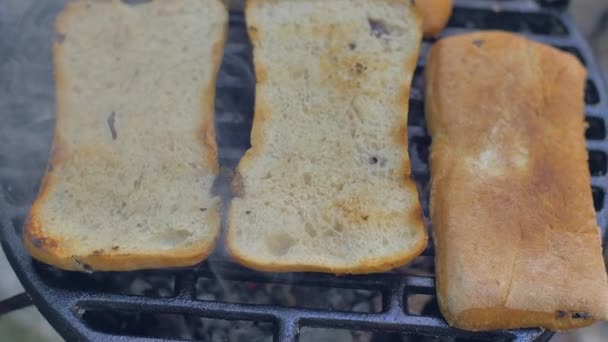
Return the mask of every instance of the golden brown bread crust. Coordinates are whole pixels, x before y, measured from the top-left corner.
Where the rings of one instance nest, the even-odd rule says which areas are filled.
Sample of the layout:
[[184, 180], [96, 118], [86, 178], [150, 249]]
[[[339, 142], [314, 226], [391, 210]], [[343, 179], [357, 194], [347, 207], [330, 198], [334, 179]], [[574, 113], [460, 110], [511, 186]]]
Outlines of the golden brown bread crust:
[[[65, 96], [69, 90], [66, 84], [66, 73], [60, 62], [63, 51], [59, 42], [54, 42], [53, 47], [56, 93], [56, 120], [54, 136], [47, 170], [41, 183], [38, 196], [33, 204], [23, 229], [23, 241], [26, 248], [33, 257], [45, 263], [67, 270], [126, 271], [140, 269], [185, 266], [197, 264], [212, 252], [220, 233], [211, 241], [202, 241], [198, 244], [193, 244], [186, 248], [174, 249], [163, 252], [131, 254], [120, 251], [118, 247], [107, 250], [98, 250], [89, 255], [74, 256], [71, 247], [79, 242], [66, 239], [59, 242], [48, 236], [42, 231], [41, 208], [54, 185], [54, 178], [51, 171], [65, 160], [66, 156], [62, 152], [68, 148], [62, 141], [60, 131]], [[203, 104], [200, 123], [196, 132], [196, 138], [206, 150], [203, 155], [205, 166], [217, 174], [218, 168], [214, 120], [215, 83], [220, 66], [227, 33], [227, 22], [222, 37], [213, 47], [213, 64], [214, 68], [210, 81], [201, 97]], [[65, 23], [68, 17], [83, 11], [87, 5], [86, 1], [75, 1], [67, 4], [65, 8], [55, 19], [55, 31], [61, 33], [66, 31]], [[209, 208], [208, 225], [219, 226], [220, 222], [219, 210]]]
[[608, 290], [599, 234], [590, 190], [590, 181], [584, 137], [583, 94], [586, 71], [574, 56], [505, 32], [480, 32], [443, 39], [433, 47], [428, 58], [426, 73], [426, 112], [429, 131], [433, 139], [431, 151], [431, 217], [436, 247], [437, 290], [441, 310], [450, 325], [469, 330], [485, 330], [540, 326], [553, 330], [564, 330], [584, 326], [608, 316]]
[[423, 33], [425, 38], [435, 37], [444, 29], [448, 22], [452, 12], [453, 4], [453, 0], [416, 0], [416, 5], [423, 19]]

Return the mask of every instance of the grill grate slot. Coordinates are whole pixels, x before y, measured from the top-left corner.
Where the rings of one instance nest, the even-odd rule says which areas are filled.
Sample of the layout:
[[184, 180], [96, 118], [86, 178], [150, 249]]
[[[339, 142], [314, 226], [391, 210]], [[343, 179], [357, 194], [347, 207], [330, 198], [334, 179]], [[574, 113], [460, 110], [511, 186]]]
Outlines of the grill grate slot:
[[407, 312], [412, 315], [424, 316], [429, 315], [433, 315], [434, 313], [438, 313], [438, 309], [436, 299], [435, 301], [435, 296], [426, 294], [413, 294], [407, 296]]
[[589, 105], [594, 105], [599, 103], [600, 99], [598, 90], [594, 82], [590, 80], [587, 80], [586, 84], [585, 93], [585, 103]]
[[262, 305], [271, 302], [278, 306], [348, 312], [378, 313], [382, 311], [382, 291], [367, 289], [345, 289], [333, 287], [309, 286], [304, 286], [288, 284], [242, 281], [221, 280], [215, 278], [198, 278], [196, 285], [196, 299], [200, 300]]
[[[23, 248], [19, 236], [28, 207], [35, 195], [47, 158], [48, 146], [28, 146], [26, 137], [36, 134], [51, 139], [53, 120], [48, 108], [53, 108], [50, 56], [34, 44], [12, 44], [10, 33], [0, 32], [0, 43], [14, 60], [27, 56], [40, 61], [26, 70], [40, 70], [36, 74], [27, 72], [28, 82], [13, 82], [12, 88], [23, 87], [22, 94], [48, 98], [47, 106], [31, 105], [20, 96], [7, 104], [0, 99], [0, 109], [6, 113], [5, 123], [15, 128], [6, 139], [9, 144], [26, 146], [24, 155], [5, 155], [6, 149], [0, 149], [0, 207], [4, 248], [17, 273], [42, 312], [63, 335], [70, 339], [121, 339], [121, 335], [170, 339], [213, 340], [196, 324], [217, 324], [229, 326], [237, 333], [241, 330], [283, 342], [319, 336], [319, 332], [365, 337], [394, 338], [404, 333], [411, 339], [446, 340], [506, 340], [529, 341], [546, 339], [551, 335], [538, 328], [488, 333], [471, 333], [449, 328], [439, 313], [435, 292], [432, 241], [422, 256], [406, 267], [383, 274], [338, 277], [313, 273], [279, 274], [255, 272], [226, 261], [225, 251], [219, 250], [206, 262], [193, 268], [153, 271], [84, 274], [63, 271], [32, 261]], [[575, 54], [590, 69], [585, 96], [588, 128], [586, 134], [590, 151], [589, 166], [593, 175], [591, 188], [600, 226], [604, 234], [607, 223], [604, 197], [607, 184], [606, 106], [605, 89], [590, 51], [567, 16], [553, 8], [542, 8], [528, 1], [508, 1], [456, 0], [456, 8], [445, 35], [467, 32], [474, 29], [505, 29], [519, 32], [535, 40], [548, 43]], [[223, 62], [217, 82], [216, 129], [222, 178], [217, 187], [226, 187], [240, 158], [248, 147], [253, 115], [255, 80], [251, 63], [251, 51], [242, 14], [233, 13]], [[428, 219], [428, 157], [430, 141], [425, 129], [423, 91], [424, 58], [434, 40], [430, 39], [423, 42], [411, 89], [409, 127], [412, 174], [418, 185], [425, 215]], [[39, 2], [29, 11], [20, 25], [44, 26], [37, 36], [28, 36], [34, 41], [48, 41], [48, 31], [61, 2]], [[288, 298], [272, 299], [270, 304], [251, 297], [252, 287], [269, 287], [268, 293], [289, 290], [311, 298], [310, 302], [298, 303]], [[367, 297], [357, 309], [337, 301], [328, 294], [339, 292], [343, 298], [350, 296]], [[213, 287], [228, 286], [243, 297], [232, 298]], [[44, 93], [43, 86], [25, 89], [26, 83], [49, 85], [51, 92]], [[6, 75], [0, 67], [0, 79], [12, 79]], [[559, 6], [565, 1], [543, 0]], [[240, 336], [230, 335], [231, 341], [239, 341]], [[159, 327], [148, 331], [142, 327]]]
[[166, 314], [139, 312], [130, 312], [103, 310], [85, 310], [80, 316], [86, 326], [95, 331], [108, 334], [118, 334], [126, 336], [147, 337], [165, 339], [169, 338], [190, 341], [249, 341], [249, 336], [259, 336], [262, 341], [268, 341], [272, 339], [274, 327], [271, 322], [234, 321], [204, 318], [192, 315], [176, 314]]
[[[595, 187], [596, 186], [592, 187], [592, 193], [594, 205], [594, 207], [597, 212], [601, 211], [604, 207], [604, 192], [603, 188]], [[605, 235], [605, 230], [604, 233]]]
[[607, 170], [608, 164], [606, 153], [601, 151], [591, 150], [589, 153], [589, 165], [590, 171], [592, 176], [604, 176]]
[[591, 116], [587, 116], [586, 119], [587, 124], [586, 137], [589, 140], [601, 140], [605, 139], [606, 135], [606, 129], [605, 124], [603, 119], [601, 118]]

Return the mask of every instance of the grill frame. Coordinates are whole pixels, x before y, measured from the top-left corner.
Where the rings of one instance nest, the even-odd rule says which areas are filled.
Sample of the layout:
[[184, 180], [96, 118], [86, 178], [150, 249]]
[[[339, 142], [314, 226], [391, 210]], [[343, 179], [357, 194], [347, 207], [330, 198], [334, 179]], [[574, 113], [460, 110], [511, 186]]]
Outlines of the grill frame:
[[[2, 246], [15, 272], [45, 318], [68, 340], [121, 340], [133, 339], [147, 341], [154, 338], [110, 335], [91, 329], [82, 319], [82, 313], [92, 309], [105, 309], [115, 311], [186, 314], [209, 318], [272, 322], [275, 328], [275, 341], [295, 341], [301, 326], [392, 332], [428, 336], [448, 336], [467, 339], [502, 339], [518, 341], [547, 341], [552, 333], [539, 329], [523, 329], [485, 333], [472, 333], [450, 328], [442, 318], [412, 315], [407, 313], [407, 295], [412, 294], [435, 295], [434, 278], [409, 275], [405, 273], [390, 273], [342, 277], [313, 273], [279, 274], [255, 272], [226, 261], [221, 253], [216, 253], [207, 261], [193, 268], [169, 269], [158, 271], [175, 275], [175, 294], [167, 298], [142, 297], [75, 289], [50, 284], [42, 269], [53, 269], [32, 260], [22, 245], [18, 227], [29, 208], [11, 206], [3, 192], [0, 197], [0, 215]], [[196, 299], [195, 284], [198, 277], [213, 277], [213, 271], [228, 280], [280, 283], [348, 288], [381, 290], [383, 294], [383, 311], [379, 313], [355, 313], [261, 305], [205, 301]], [[585, 107], [586, 115], [602, 121], [605, 135], [600, 139], [587, 140], [587, 149], [608, 154], [608, 141], [605, 133], [608, 117], [608, 91], [588, 45], [568, 15], [559, 9], [563, 1], [555, 3], [556, 7], [518, 1], [456, 0], [455, 17], [460, 12], [480, 11], [486, 13], [544, 14], [557, 18], [569, 33], [561, 36], [548, 36], [529, 32], [523, 34], [534, 40], [561, 47], [575, 48], [584, 60], [588, 70], [588, 78], [595, 86], [598, 102]], [[424, 128], [424, 114], [411, 111], [409, 129], [410, 153], [412, 161], [412, 175], [419, 185], [424, 204], [427, 198], [425, 185], [428, 181], [428, 165], [424, 159], [429, 140]], [[608, 223], [608, 206], [604, 197], [608, 189], [608, 178], [604, 175], [591, 177], [599, 208], [597, 215], [604, 242]], [[221, 133], [230, 131], [219, 127], [224, 124], [219, 121], [217, 130], [221, 165], [230, 168], [235, 165], [245, 145], [236, 149], [224, 146], [223, 141], [230, 141]], [[243, 36], [244, 30], [243, 14], [231, 13], [229, 45], [235, 34]], [[419, 81], [415, 78], [410, 101], [412, 108], [419, 108], [423, 100]], [[245, 111], [241, 127], [251, 126], [252, 99], [241, 100]], [[424, 66], [424, 58], [433, 40], [424, 40], [417, 77]], [[223, 85], [221, 76], [218, 80], [218, 91], [240, 91], [233, 84]], [[468, 28], [449, 27], [441, 36], [469, 32]], [[431, 246], [424, 254], [428, 257], [434, 254]], [[424, 205], [425, 213], [428, 218], [428, 206]], [[453, 18], [451, 24], [457, 22], [458, 18]], [[249, 55], [252, 51], [240, 51]]]

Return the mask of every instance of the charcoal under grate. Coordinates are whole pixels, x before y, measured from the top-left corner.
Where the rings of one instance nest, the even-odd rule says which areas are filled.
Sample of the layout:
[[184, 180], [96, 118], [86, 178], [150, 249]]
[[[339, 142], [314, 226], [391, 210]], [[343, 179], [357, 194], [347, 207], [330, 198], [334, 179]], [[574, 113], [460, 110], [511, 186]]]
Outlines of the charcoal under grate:
[[[538, 341], [547, 340], [552, 334], [541, 329], [525, 329], [479, 333], [472, 333], [450, 328], [438, 312], [433, 275], [432, 245], [409, 266], [383, 274], [338, 277], [313, 273], [261, 273], [246, 269], [231, 262], [220, 247], [205, 263], [192, 268], [126, 272], [102, 272], [90, 274], [63, 271], [34, 261], [28, 256], [20, 240], [21, 227], [45, 169], [54, 123], [53, 82], [50, 49], [52, 23], [64, 1], [37, 1], [20, 13], [0, 15], [0, 92], [13, 95], [0, 100], [0, 109], [4, 123], [0, 130], [0, 216], [2, 227], [2, 246], [21, 281], [41, 312], [64, 337], [70, 340], [122, 340], [126, 338], [225, 341], [303, 341], [330, 340], [334, 341], [455, 340], [497, 340]], [[573, 53], [587, 66], [589, 74], [585, 93], [589, 165], [592, 175], [591, 190], [603, 238], [608, 224], [605, 204], [608, 143], [606, 139], [606, 121], [608, 117], [608, 94], [590, 49], [567, 15], [559, 10], [567, 1], [541, 1], [541, 5], [527, 1], [456, 0], [456, 8], [444, 36], [488, 28], [513, 31]], [[217, 186], [226, 187], [235, 166], [249, 145], [254, 99], [254, 76], [251, 63], [252, 54], [242, 13], [230, 14], [230, 29], [223, 62], [217, 84], [216, 125], [219, 156], [223, 176]], [[422, 82], [425, 56], [434, 40], [425, 40], [411, 90], [409, 128], [412, 175], [418, 184], [425, 213], [428, 218], [428, 148], [431, 142], [425, 130]]]

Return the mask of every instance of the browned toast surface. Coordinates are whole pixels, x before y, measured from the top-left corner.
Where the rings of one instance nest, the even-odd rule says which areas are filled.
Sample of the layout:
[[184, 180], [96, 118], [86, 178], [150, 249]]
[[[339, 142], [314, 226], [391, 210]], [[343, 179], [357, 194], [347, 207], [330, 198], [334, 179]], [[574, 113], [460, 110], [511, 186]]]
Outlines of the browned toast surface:
[[482, 330], [541, 326], [554, 330], [562, 330], [588, 325], [596, 319], [606, 319], [608, 311], [608, 290], [599, 234], [590, 189], [590, 180], [584, 136], [584, 91], [586, 71], [574, 56], [515, 35], [501, 32], [481, 32], [442, 39], [430, 51], [426, 71], [426, 112], [429, 132], [432, 138], [431, 155], [431, 215], [436, 247], [437, 284], [440, 307], [449, 323], [463, 329]]

